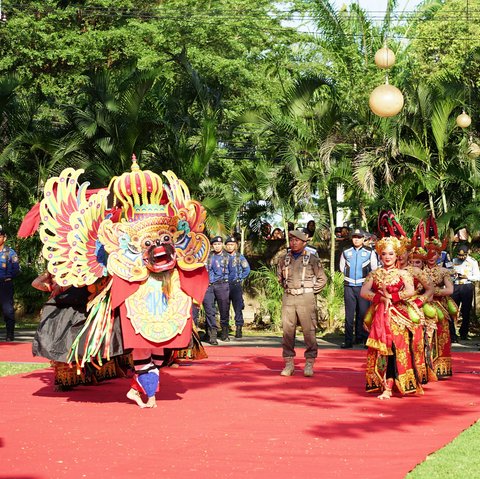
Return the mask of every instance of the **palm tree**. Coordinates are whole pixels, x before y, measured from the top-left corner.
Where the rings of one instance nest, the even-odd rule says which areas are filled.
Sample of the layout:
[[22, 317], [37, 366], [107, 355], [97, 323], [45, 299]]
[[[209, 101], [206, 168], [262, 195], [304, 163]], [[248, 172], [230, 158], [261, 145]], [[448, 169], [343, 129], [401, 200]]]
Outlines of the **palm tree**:
[[66, 115], [68, 123], [66, 127], [68, 132], [63, 139], [64, 145], [61, 153], [66, 157], [75, 156], [83, 160], [87, 176], [100, 185], [106, 185], [111, 177], [129, 170], [133, 152], [141, 160], [153, 137], [161, 127], [162, 110], [154, 109], [145, 111], [146, 95], [155, 87], [161, 90], [161, 86], [157, 80], [158, 72], [154, 71], [141, 72], [133, 68], [127, 68], [122, 70], [104, 70], [91, 73], [83, 91], [80, 92], [74, 104], [65, 106]]

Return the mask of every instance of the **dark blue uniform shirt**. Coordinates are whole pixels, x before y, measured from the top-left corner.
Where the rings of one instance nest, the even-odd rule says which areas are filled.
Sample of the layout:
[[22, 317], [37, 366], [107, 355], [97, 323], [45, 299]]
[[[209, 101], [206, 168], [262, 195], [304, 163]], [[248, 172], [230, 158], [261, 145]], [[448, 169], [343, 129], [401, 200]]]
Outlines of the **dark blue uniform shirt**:
[[250, 271], [250, 267], [248, 262], [244, 256], [245, 255], [235, 252], [230, 255], [232, 259], [232, 268], [231, 273], [229, 277], [229, 282], [241, 282], [248, 277]]
[[20, 272], [20, 268], [17, 254], [14, 250], [7, 246], [3, 246], [5, 247], [0, 251], [0, 281], [4, 281], [6, 279], [11, 279], [17, 276]]
[[232, 258], [227, 252], [223, 251], [218, 254], [211, 251], [207, 264], [207, 268], [209, 275], [209, 283], [212, 284], [217, 282], [228, 281], [232, 272], [233, 267], [232, 264]]

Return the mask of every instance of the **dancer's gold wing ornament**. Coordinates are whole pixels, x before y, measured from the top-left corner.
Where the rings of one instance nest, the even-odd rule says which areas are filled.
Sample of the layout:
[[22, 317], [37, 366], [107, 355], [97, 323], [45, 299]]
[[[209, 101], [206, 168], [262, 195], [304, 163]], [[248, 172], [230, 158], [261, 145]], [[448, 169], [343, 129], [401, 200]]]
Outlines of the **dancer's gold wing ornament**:
[[67, 168], [57, 177], [50, 178], [45, 185], [44, 197], [40, 205], [40, 214], [41, 218], [40, 237], [44, 245], [42, 251], [44, 257], [48, 262], [47, 268], [60, 286], [74, 286], [79, 287], [92, 284], [98, 279], [107, 275], [103, 247], [97, 240], [99, 226], [105, 218], [107, 204], [108, 190], [102, 190], [92, 195], [87, 200], [86, 193], [88, 183], [78, 184], [78, 178], [84, 170]]

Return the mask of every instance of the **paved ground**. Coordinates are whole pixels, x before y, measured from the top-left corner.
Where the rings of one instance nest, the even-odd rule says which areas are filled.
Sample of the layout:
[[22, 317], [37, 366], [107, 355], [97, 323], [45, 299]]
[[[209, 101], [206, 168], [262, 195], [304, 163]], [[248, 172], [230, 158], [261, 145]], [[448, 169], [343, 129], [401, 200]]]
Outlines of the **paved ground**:
[[[219, 340], [219, 345], [237, 347], [235, 346], [252, 347], [281, 347], [281, 337], [279, 336], [258, 334], [252, 335], [247, 331], [246, 335], [240, 339], [235, 339], [232, 335], [230, 341], [226, 342]], [[461, 341], [452, 345], [452, 351], [457, 352], [474, 352], [479, 351], [480, 345], [480, 337], [470, 337], [468, 341]], [[318, 338], [318, 344], [321, 349], [333, 349], [340, 348], [343, 338], [337, 335], [334, 335], [322, 338]], [[35, 331], [30, 329], [16, 329], [16, 341], [21, 342], [31, 342], [33, 338]], [[301, 331], [297, 337], [297, 347], [303, 347]], [[0, 329], [0, 338], [4, 339], [4, 330]], [[353, 349], [363, 349], [363, 345], [356, 345]]]

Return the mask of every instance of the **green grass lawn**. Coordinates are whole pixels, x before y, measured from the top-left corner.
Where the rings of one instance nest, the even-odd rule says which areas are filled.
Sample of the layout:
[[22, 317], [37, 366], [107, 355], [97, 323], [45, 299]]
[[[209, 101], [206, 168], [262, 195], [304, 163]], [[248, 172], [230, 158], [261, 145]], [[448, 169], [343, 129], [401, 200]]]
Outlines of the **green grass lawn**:
[[40, 369], [44, 369], [49, 367], [49, 363], [20, 363], [0, 362], [0, 377], [18, 374], [29, 372]]
[[413, 471], [406, 476], [406, 479], [475, 479], [479, 477], [480, 473], [480, 456], [478, 452], [480, 449], [480, 422], [477, 422], [462, 433], [445, 447], [427, 457], [425, 461], [417, 466]]

